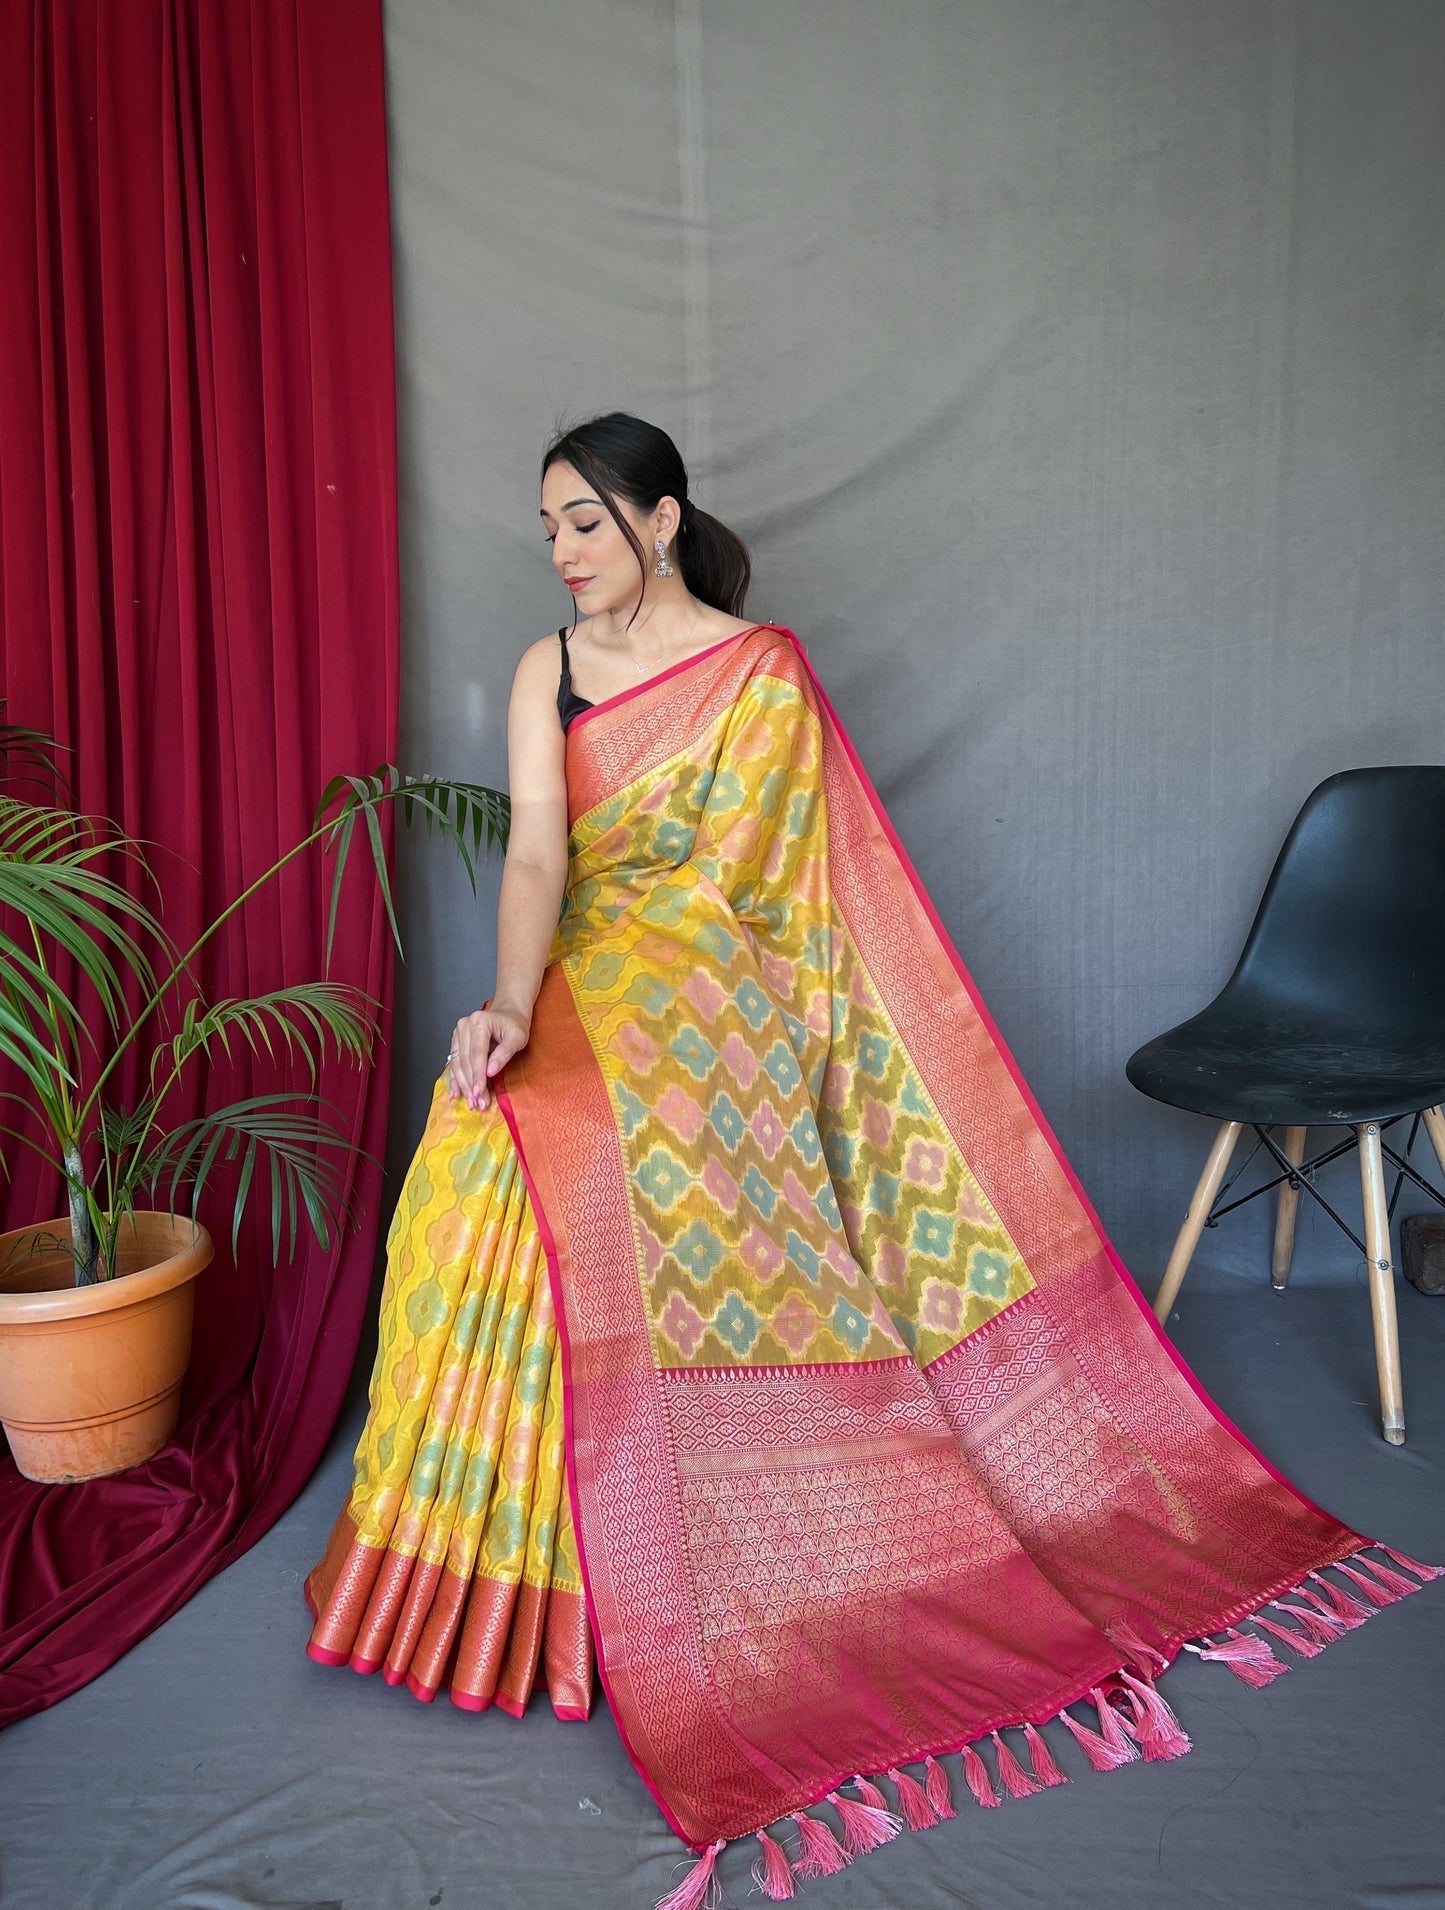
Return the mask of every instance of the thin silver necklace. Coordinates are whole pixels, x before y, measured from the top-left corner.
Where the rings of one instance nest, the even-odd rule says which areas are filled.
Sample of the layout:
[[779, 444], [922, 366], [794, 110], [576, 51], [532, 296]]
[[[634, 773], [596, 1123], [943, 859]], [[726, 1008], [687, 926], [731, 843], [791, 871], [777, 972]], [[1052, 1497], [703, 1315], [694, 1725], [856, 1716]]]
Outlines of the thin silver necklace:
[[[640, 676], [648, 674], [647, 666], [637, 660], [625, 638], [618, 631], [617, 638], [625, 653], [634, 664], [635, 669]], [[696, 629], [697, 620], [695, 617], [693, 629]]]

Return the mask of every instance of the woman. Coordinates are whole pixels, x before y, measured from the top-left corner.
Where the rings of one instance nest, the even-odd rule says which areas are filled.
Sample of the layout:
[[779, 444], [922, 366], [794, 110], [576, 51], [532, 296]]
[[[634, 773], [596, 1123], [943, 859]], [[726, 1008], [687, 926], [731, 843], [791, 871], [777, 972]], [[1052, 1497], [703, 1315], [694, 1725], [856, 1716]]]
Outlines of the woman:
[[[1066, 1779], [1039, 1726], [1056, 1718], [1095, 1769], [1189, 1748], [1153, 1678], [1192, 1639], [1256, 1684], [1280, 1674], [1266, 1631], [1304, 1656], [1416, 1583], [1365, 1554], [1366, 1541], [1299, 1496], [1226, 1423], [1174, 1355], [1122, 1268], [982, 1007], [794, 635], [743, 619], [749, 559], [736, 537], [693, 505], [673, 441], [657, 428], [615, 412], [561, 435], [543, 458], [541, 516], [555, 567], [586, 619], [533, 646], [518, 665], [508, 724], [513, 820], [499, 903], [497, 987], [488, 1006], [461, 1019], [392, 1225], [378, 1354], [352, 1494], [309, 1585], [315, 1658], [406, 1681], [417, 1697], [521, 1712], [540, 1669], [560, 1716], [588, 1715], [593, 1642], [623, 1740], [672, 1825], [702, 1858], [669, 1903], [701, 1902], [725, 1841], [755, 1833], [758, 1883], [774, 1899], [896, 1833], [953, 1813], [947, 1752], [980, 1804]], [[1262, 1609], [1296, 1587], [1283, 1624]], [[767, 1829], [788, 1817], [793, 1851]]]

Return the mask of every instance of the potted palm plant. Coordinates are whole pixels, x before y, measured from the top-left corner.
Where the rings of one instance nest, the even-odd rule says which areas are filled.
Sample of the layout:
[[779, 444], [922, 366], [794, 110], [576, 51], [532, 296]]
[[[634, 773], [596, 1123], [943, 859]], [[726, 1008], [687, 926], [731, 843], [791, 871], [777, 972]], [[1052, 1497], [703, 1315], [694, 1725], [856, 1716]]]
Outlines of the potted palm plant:
[[[317, 1078], [328, 1056], [364, 1060], [377, 1040], [376, 1001], [359, 988], [323, 975], [252, 997], [208, 1000], [198, 980], [200, 952], [267, 882], [308, 853], [332, 858], [325, 967], [329, 968], [340, 884], [361, 823], [397, 950], [403, 954], [386, 864], [381, 813], [395, 802], [406, 824], [419, 817], [454, 842], [474, 887], [481, 851], [506, 842], [508, 798], [482, 785], [409, 775], [387, 764], [369, 776], [337, 776], [323, 793], [309, 832], [222, 910], [187, 949], [175, 948], [156, 912], [133, 892], [151, 879], [142, 844], [105, 820], [77, 813], [62, 800], [26, 801], [9, 782], [0, 792], [0, 1052], [20, 1075], [25, 1126], [0, 1121], [0, 1165], [6, 1143], [33, 1147], [62, 1174], [69, 1203], [65, 1218], [0, 1234], [0, 1416], [17, 1466], [30, 1478], [64, 1482], [122, 1470], [153, 1455], [174, 1430], [190, 1347], [193, 1281], [212, 1258], [212, 1241], [196, 1212], [219, 1163], [232, 1163], [231, 1248], [251, 1200], [269, 1191], [272, 1254], [306, 1222], [323, 1248], [347, 1217], [340, 1160], [353, 1144], [327, 1117]], [[184, 1110], [187, 1073], [242, 1049], [279, 1072], [276, 1087], [196, 1116]], [[53, 743], [42, 734], [0, 728], [0, 754], [53, 772]], [[121, 1065], [137, 1088], [124, 1103], [117, 1093]], [[81, 987], [87, 983], [97, 1005], [85, 1015]]]

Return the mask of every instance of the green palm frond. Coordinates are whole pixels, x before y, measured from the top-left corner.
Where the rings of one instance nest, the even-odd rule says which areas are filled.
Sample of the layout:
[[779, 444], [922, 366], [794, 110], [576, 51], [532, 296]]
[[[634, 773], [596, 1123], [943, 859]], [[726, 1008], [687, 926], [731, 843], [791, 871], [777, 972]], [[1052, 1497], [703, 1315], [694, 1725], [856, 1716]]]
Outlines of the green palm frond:
[[[409, 827], [419, 813], [429, 832], [438, 831], [452, 842], [464, 864], [472, 890], [476, 893], [476, 864], [484, 848], [505, 847], [510, 825], [510, 799], [503, 793], [475, 783], [408, 774], [393, 764], [382, 764], [369, 776], [337, 776], [326, 786], [313, 821], [313, 829], [322, 829], [325, 846], [336, 853], [326, 943], [326, 960], [329, 965], [341, 886], [358, 818], [364, 819], [375, 872], [398, 953], [405, 959], [395, 912], [379, 822], [380, 805], [392, 801], [399, 802], [403, 822]], [[339, 804], [336, 815], [327, 818], [334, 804]]]
[[[0, 758], [5, 765], [8, 778], [12, 762], [19, 765], [22, 780], [45, 780], [66, 791], [67, 785], [55, 760], [56, 753], [63, 750], [70, 755], [70, 749], [46, 733], [20, 725], [0, 724]], [[28, 764], [31, 776], [25, 776], [24, 769]], [[4, 699], [0, 699], [0, 708], [4, 708]]]
[[303, 1211], [321, 1248], [330, 1246], [331, 1228], [347, 1217], [346, 1178], [341, 1168], [317, 1151], [331, 1147], [344, 1157], [374, 1158], [321, 1118], [295, 1110], [296, 1094], [283, 1092], [250, 1097], [179, 1126], [159, 1140], [146, 1159], [140, 1179], [153, 1196], [161, 1180], [169, 1176], [166, 1200], [173, 1212], [183, 1187], [191, 1187], [193, 1216], [216, 1160], [242, 1161], [233, 1208], [231, 1241], [233, 1253], [258, 1163], [264, 1156], [270, 1177], [272, 1251], [279, 1258], [283, 1220], [288, 1230], [288, 1253], [294, 1253], [298, 1219]]
[[[22, 1072], [45, 1108], [49, 1107], [59, 1087], [74, 1088], [76, 1079], [66, 1057], [63, 1040], [49, 1038], [37, 1029], [31, 1019], [17, 1003], [17, 994], [29, 1000], [42, 1024], [46, 1021], [45, 1005], [20, 975], [7, 974], [3, 950], [4, 938], [0, 936], [0, 1053]], [[63, 998], [51, 1002], [55, 1025], [63, 1022], [73, 1035], [78, 1019], [71, 1004]]]
[[[168, 938], [152, 911], [119, 883], [88, 866], [111, 852], [131, 856], [145, 870], [144, 858], [129, 838], [99, 837], [89, 820], [43, 809], [0, 794], [0, 906], [13, 909], [66, 953], [93, 984], [111, 1026], [117, 1026], [124, 1001], [121, 974], [129, 970], [148, 991], [156, 986], [153, 966], [140, 937], [149, 938], [168, 949]], [[52, 997], [56, 988], [43, 966], [8, 936], [0, 937], [0, 976], [12, 981], [22, 978]]]
[[[350, 984], [322, 981], [296, 984], [253, 997], [222, 1000], [208, 1006], [197, 999], [186, 1003], [181, 1029], [170, 1042], [171, 1071], [174, 1076], [193, 1055], [217, 1043], [230, 1058], [232, 1033], [237, 1033], [255, 1055], [263, 1051], [274, 1062], [279, 1044], [289, 1063], [299, 1055], [307, 1071], [309, 1087], [315, 1086], [319, 1060], [330, 1043], [338, 1055], [363, 1060], [373, 1047], [380, 1001]], [[163, 1051], [158, 1048], [152, 1059], [152, 1087]]]
[[155, 1106], [151, 1100], [143, 1099], [134, 1110], [127, 1110], [118, 1106], [102, 1105], [99, 1111], [99, 1120], [104, 1140], [116, 1160], [122, 1161], [133, 1152], [143, 1138], [154, 1116]]

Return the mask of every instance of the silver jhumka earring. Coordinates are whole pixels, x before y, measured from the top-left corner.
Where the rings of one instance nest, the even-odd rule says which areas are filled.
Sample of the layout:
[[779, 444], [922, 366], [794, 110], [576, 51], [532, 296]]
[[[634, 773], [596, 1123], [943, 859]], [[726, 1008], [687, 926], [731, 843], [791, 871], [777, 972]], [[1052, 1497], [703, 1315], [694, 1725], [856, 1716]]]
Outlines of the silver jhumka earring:
[[675, 575], [675, 569], [667, 559], [665, 542], [660, 538], [655, 541], [655, 549], [657, 556], [654, 573], [657, 578], [667, 578]]

